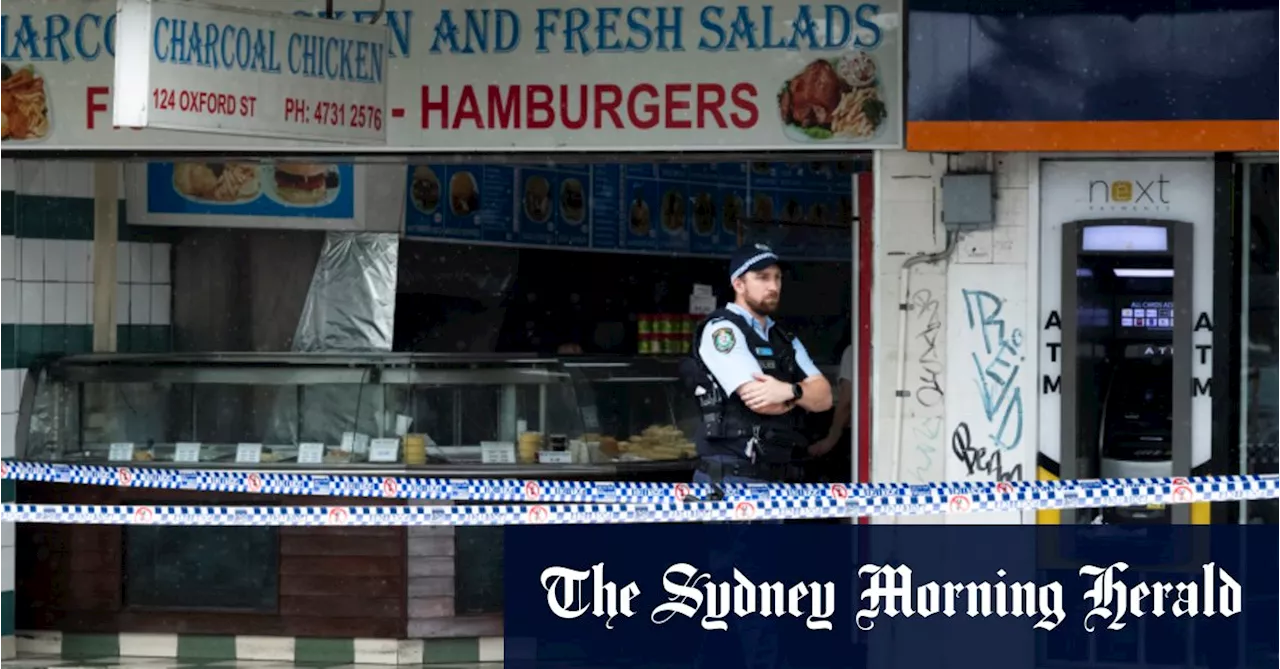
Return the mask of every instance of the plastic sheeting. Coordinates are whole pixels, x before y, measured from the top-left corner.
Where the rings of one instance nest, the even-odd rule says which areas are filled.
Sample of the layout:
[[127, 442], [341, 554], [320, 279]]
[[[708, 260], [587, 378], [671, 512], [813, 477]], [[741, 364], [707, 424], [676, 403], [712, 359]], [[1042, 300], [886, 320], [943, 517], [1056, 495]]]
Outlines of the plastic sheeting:
[[326, 237], [294, 338], [293, 349], [300, 352], [391, 351], [393, 341], [399, 242], [398, 234], [330, 232]]
[[[391, 352], [393, 343], [399, 244], [398, 234], [330, 232], [326, 236], [294, 337], [293, 349], [298, 352]], [[277, 402], [270, 439], [283, 443], [321, 442], [329, 446], [344, 445], [360, 453], [366, 450], [368, 438], [390, 436], [396, 433], [395, 411], [388, 412], [386, 403], [399, 404], [402, 400], [383, 396], [383, 385], [310, 385], [286, 393]]]

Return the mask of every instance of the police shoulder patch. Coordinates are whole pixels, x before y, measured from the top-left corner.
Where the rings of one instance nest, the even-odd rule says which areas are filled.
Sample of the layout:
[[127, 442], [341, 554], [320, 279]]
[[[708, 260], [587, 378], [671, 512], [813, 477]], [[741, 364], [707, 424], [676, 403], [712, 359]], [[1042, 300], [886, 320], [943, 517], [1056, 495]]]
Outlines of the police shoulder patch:
[[723, 327], [714, 331], [712, 335], [713, 343], [716, 350], [722, 353], [726, 353], [732, 350], [736, 344], [736, 339], [732, 329], [728, 327]]

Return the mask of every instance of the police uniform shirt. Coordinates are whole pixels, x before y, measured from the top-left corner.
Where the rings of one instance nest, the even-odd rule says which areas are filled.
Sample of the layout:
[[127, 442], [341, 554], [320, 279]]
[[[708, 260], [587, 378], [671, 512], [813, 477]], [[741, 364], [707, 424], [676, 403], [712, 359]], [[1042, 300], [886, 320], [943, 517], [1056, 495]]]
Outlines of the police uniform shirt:
[[[706, 324], [699, 345], [699, 356], [711, 374], [727, 395], [731, 395], [743, 384], [754, 380], [754, 375], [763, 373], [763, 369], [751, 351], [745, 335], [735, 323], [726, 319], [719, 319]], [[807, 378], [822, 374], [798, 338], [792, 342], [795, 353], [795, 361]], [[726, 308], [741, 316], [750, 323], [757, 334], [767, 340], [775, 321], [767, 317], [763, 326], [744, 308], [731, 302]]]

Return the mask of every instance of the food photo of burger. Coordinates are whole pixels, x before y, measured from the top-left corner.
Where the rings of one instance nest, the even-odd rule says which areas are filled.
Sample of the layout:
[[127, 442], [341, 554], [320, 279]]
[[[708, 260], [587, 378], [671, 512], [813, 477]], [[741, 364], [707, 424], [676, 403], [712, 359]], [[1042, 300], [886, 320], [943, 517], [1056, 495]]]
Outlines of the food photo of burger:
[[326, 204], [336, 196], [341, 186], [337, 166], [332, 164], [302, 163], [280, 162], [271, 167], [273, 178], [269, 182], [273, 184], [272, 197], [282, 204], [298, 207], [311, 207]]

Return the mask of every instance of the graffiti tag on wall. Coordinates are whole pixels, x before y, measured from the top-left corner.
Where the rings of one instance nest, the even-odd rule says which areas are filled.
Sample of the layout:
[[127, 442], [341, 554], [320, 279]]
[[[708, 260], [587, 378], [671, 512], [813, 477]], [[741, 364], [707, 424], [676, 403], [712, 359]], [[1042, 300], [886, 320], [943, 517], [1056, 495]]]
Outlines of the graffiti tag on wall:
[[923, 348], [916, 360], [918, 374], [912, 396], [916, 405], [911, 412], [914, 418], [911, 436], [917, 464], [910, 470], [913, 480], [922, 482], [934, 479], [932, 471], [940, 437], [945, 431], [943, 376], [944, 366], [939, 349], [939, 339], [943, 331], [942, 322], [941, 304], [929, 289], [921, 289], [914, 292], [910, 301], [911, 318], [909, 325], [912, 341]]
[[973, 367], [973, 379], [982, 405], [985, 421], [983, 445], [975, 445], [969, 424], [965, 421], [958, 424], [952, 435], [952, 453], [966, 465], [968, 475], [983, 474], [1001, 481], [1022, 480], [1023, 469], [1020, 463], [1006, 470], [1003, 458], [1018, 459], [1013, 453], [1023, 442], [1023, 398], [1019, 381], [1025, 359], [1022, 329], [1008, 326], [1002, 314], [1005, 300], [990, 291], [965, 289], [962, 293], [966, 316], [966, 340], [973, 349], [970, 354]]

